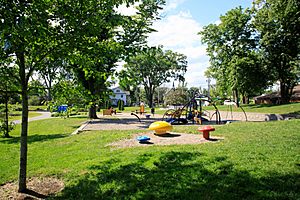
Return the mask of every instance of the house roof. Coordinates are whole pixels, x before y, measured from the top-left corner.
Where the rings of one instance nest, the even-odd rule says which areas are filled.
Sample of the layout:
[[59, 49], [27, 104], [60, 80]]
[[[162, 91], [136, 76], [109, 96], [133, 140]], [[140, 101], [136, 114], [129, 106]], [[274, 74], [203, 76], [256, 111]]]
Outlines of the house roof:
[[[114, 87], [116, 88], [112, 88], [113, 93], [116, 94], [122, 94], [129, 95], [131, 94], [127, 91], [122, 90], [120, 87]], [[118, 93], [117, 90], [120, 90]]]

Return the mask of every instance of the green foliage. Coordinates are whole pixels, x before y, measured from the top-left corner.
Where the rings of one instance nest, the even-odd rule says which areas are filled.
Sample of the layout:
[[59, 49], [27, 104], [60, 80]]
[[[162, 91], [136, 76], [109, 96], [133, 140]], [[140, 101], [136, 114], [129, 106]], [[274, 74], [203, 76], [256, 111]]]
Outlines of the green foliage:
[[300, 73], [299, 75], [300, 67], [299, 55], [300, 53], [300, 33], [299, 29], [300, 23], [300, 2], [296, 0], [256, 0], [254, 9], [256, 13], [253, 23], [260, 37], [260, 47], [264, 53], [264, 58], [268, 67], [268, 71], [272, 76], [272, 81], [275, 82], [280, 81], [280, 87], [282, 103], [288, 103], [292, 94], [292, 89], [299, 81]]
[[189, 96], [188, 89], [185, 87], [177, 87], [176, 89], [172, 90], [169, 91], [166, 95], [164, 100], [166, 105], [174, 105], [172, 104], [181, 105], [185, 105], [189, 100]]
[[111, 101], [110, 100], [106, 100], [104, 103], [104, 108], [107, 109], [111, 107]]
[[67, 104], [69, 106], [78, 106], [87, 105], [89, 101], [88, 98], [87, 100], [88, 95], [84, 88], [75, 81], [73, 80], [62, 80], [53, 86], [52, 91], [52, 95], [53, 101], [52, 106], [58, 106], [63, 104]]
[[186, 56], [182, 54], [177, 53], [170, 50], [164, 51], [161, 45], [157, 47], [151, 47], [145, 48], [143, 52], [140, 53], [135, 56], [130, 58], [124, 66], [124, 71], [120, 74], [127, 74], [126, 79], [122, 80], [122, 76], [120, 82], [124, 81], [128, 83], [135, 82], [139, 85], [143, 85], [146, 93], [146, 97], [150, 108], [153, 106], [153, 96], [155, 89], [164, 83], [169, 82], [171, 78], [183, 81], [187, 66]]
[[124, 109], [124, 101], [120, 99], [119, 99], [117, 103], [118, 105], [118, 109], [121, 111], [125, 110]]
[[243, 96], [251, 96], [265, 88], [268, 84], [268, 73], [264, 67], [261, 54], [257, 49], [257, 42], [256, 33], [251, 24], [252, 14], [248, 9], [244, 10], [240, 7], [228, 11], [224, 16], [220, 17], [221, 22], [219, 25], [211, 24], [207, 26], [199, 33], [202, 37], [202, 42], [207, 43], [207, 51], [210, 58], [210, 66], [206, 75], [207, 75], [216, 79], [219, 91], [223, 94], [231, 94], [234, 90], [236, 99], [238, 97], [240, 92]]
[[10, 122], [0, 119], [0, 134], [3, 134], [4, 137], [10, 137], [9, 134], [12, 130], [14, 130], [16, 126], [14, 122], [10, 121]]

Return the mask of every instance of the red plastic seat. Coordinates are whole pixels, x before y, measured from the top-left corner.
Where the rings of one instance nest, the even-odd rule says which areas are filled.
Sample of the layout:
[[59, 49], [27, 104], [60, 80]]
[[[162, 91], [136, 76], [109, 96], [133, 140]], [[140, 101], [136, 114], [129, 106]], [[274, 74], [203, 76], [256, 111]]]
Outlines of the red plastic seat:
[[215, 128], [211, 126], [202, 126], [204, 127], [200, 127], [198, 130], [198, 131], [203, 133], [203, 138], [204, 138], [208, 140], [209, 138], [209, 132], [211, 131], [215, 131]]

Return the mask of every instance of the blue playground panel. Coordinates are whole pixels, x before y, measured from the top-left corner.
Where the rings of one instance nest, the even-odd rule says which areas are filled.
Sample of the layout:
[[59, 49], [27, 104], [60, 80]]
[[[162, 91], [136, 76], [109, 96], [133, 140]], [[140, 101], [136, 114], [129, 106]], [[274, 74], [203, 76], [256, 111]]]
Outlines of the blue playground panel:
[[66, 112], [68, 108], [68, 106], [66, 105], [62, 105], [58, 106], [58, 107], [57, 111], [60, 112]]
[[138, 136], [136, 139], [140, 142], [145, 142], [150, 140], [150, 137], [146, 136]]

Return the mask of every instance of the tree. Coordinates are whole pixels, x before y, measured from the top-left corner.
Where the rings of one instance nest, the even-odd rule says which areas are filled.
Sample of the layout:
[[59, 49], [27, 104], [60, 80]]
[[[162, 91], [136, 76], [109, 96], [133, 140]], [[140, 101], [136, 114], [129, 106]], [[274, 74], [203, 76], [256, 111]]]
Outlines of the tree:
[[64, 59], [60, 57], [58, 57], [56, 58], [48, 56], [50, 57], [45, 58], [43, 63], [44, 65], [45, 66], [41, 68], [38, 73], [40, 80], [42, 80], [44, 85], [47, 92], [47, 96], [46, 101], [48, 101], [48, 102], [52, 100], [52, 87], [55, 81], [59, 81], [58, 80], [61, 74], [67, 66], [66, 67], [66, 63]]
[[257, 40], [255, 36], [255, 32], [250, 22], [252, 18], [251, 12], [248, 9], [244, 10], [240, 7], [228, 11], [224, 16], [220, 16], [221, 22], [219, 25], [211, 24], [207, 26], [199, 33], [202, 37], [202, 42], [207, 43], [207, 51], [210, 58], [210, 63], [209, 72], [210, 76], [216, 79], [218, 86], [223, 93], [229, 93], [233, 92], [236, 102], [240, 103], [238, 98], [240, 93], [244, 96], [252, 95], [256, 92], [267, 86], [267, 75], [266, 71], [261, 63], [261, 55], [257, 48]]
[[257, 30], [260, 37], [260, 41], [261, 49], [263, 50], [265, 59], [268, 67], [268, 71], [272, 76], [272, 82], [280, 81], [280, 85], [281, 103], [288, 103], [292, 94], [292, 90], [299, 80], [299, 75], [297, 75], [297, 70], [299, 73], [300, 66], [299, 62], [300, 42], [300, 33], [299, 29], [300, 25], [300, 2], [296, 0], [256, 0], [254, 9], [256, 14], [253, 22]]
[[[55, 0], [51, 1], [45, 0], [35, 1], [13, 0], [2, 0], [0, 7], [0, 60], [5, 61], [12, 60], [10, 65], [1, 65], [0, 67], [6, 70], [10, 76], [17, 80], [21, 88], [22, 104], [22, 119], [20, 143], [20, 151], [19, 192], [26, 192], [27, 150], [28, 120], [28, 84], [30, 79], [35, 72], [45, 69], [46, 57], [56, 57], [69, 58], [70, 62], [77, 59], [70, 59], [77, 55], [84, 55], [86, 59], [93, 59], [98, 55], [101, 59], [89, 63], [96, 63], [96, 66], [104, 66], [111, 65], [117, 56], [110, 54], [111, 49], [113, 53], [117, 52], [111, 47], [116, 47], [120, 51], [119, 44], [112, 40], [118, 36], [113, 34], [119, 26], [115, 23], [121, 19], [121, 15], [114, 15], [112, 10], [125, 2], [128, 6], [134, 4], [135, 0], [122, 0], [112, 1], [108, 0], [102, 1], [97, 0], [83, 1], [59, 1]], [[141, 4], [141, 8], [150, 12], [141, 12], [146, 15], [139, 18], [150, 16], [156, 9], [148, 9], [147, 5], [157, 5], [157, 3], [164, 3], [164, 1], [146, 0]], [[71, 63], [73, 68], [81, 67], [87, 77], [92, 77], [94, 70], [90, 73], [88, 68], [92, 65], [87, 65], [83, 69], [84, 63]], [[17, 73], [12, 73], [9, 68], [13, 67], [17, 68]], [[96, 47], [98, 51], [91, 51]], [[140, 29], [145, 32], [150, 30]], [[127, 45], [128, 48], [135, 45]], [[89, 58], [90, 53], [94, 54]], [[102, 50], [101, 47], [107, 47]], [[125, 52], [125, 48], [121, 49]], [[106, 76], [105, 72], [102, 76]], [[140, 24], [143, 24], [141, 20]]]
[[[106, 2], [104, 7], [100, 2], [99, 9], [93, 13], [98, 15], [96, 19], [102, 23], [95, 25], [94, 19], [86, 18], [81, 25], [76, 29], [82, 29], [81, 33], [84, 39], [82, 45], [77, 47], [73, 57], [70, 62], [74, 72], [82, 84], [90, 93], [90, 103], [89, 118], [97, 118], [96, 111], [96, 103], [101, 99], [103, 100], [108, 92], [109, 83], [108, 80], [114, 73], [116, 67], [116, 63], [122, 59], [127, 59], [127, 57], [135, 54], [146, 41], [147, 34], [153, 31], [150, 27], [154, 20], [158, 18], [158, 11], [165, 2], [162, 0], [148, 0], [146, 1], [142, 1], [136, 8], [138, 12], [136, 15], [130, 16], [124, 16], [116, 11], [116, 5], [112, 3]], [[85, 28], [90, 28], [94, 29], [94, 25], [99, 28], [95, 29], [95, 34], [85, 33]]]
[[[159, 104], [164, 104], [164, 98], [170, 89], [167, 87], [160, 87], [156, 88], [156, 89], [153, 96], [154, 101], [158, 102], [156, 103]], [[160, 105], [156, 105], [158, 106]]]
[[53, 106], [58, 106], [63, 104], [67, 104], [69, 107], [73, 106], [86, 105], [88, 102], [87, 97], [88, 99], [88, 94], [85, 94], [88, 92], [75, 80], [62, 80], [54, 85], [53, 86], [52, 92], [53, 96]]
[[164, 51], [161, 45], [157, 47], [150, 47], [146, 48], [141, 52], [135, 56], [130, 58], [124, 66], [124, 70], [130, 80], [134, 80], [138, 83], [143, 85], [148, 103], [149, 107], [153, 107], [153, 96], [155, 89], [164, 83], [169, 82], [171, 78], [177, 79], [183, 81], [187, 66], [186, 56], [182, 54], [177, 53], [170, 50]]
[[189, 100], [189, 92], [187, 88], [185, 87], [178, 87], [175, 89], [170, 91], [165, 97], [165, 104], [170, 105], [185, 105]]

